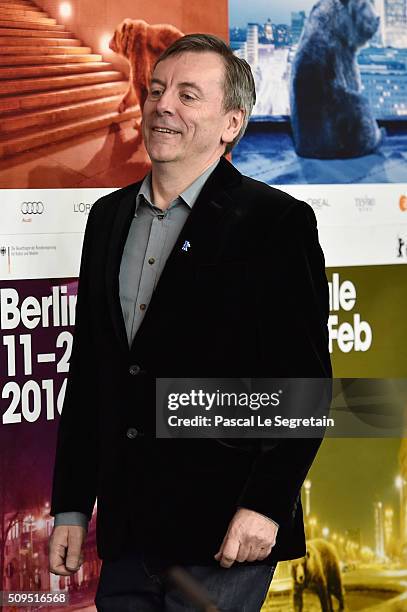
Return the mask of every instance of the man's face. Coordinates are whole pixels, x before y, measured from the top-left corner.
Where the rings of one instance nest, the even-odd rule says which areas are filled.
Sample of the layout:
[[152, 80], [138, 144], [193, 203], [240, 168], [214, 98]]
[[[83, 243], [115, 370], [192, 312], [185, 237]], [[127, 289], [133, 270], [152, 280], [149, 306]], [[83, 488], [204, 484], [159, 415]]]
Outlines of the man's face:
[[186, 52], [172, 56], [158, 63], [153, 73], [148, 95], [143, 110], [142, 130], [146, 148], [153, 162], [174, 162], [190, 165], [205, 165], [223, 154], [226, 141], [231, 143], [239, 128], [236, 122], [236, 117], [240, 117], [240, 111], [231, 111], [225, 114], [222, 107], [223, 97], [224, 66], [222, 58], [213, 52]]

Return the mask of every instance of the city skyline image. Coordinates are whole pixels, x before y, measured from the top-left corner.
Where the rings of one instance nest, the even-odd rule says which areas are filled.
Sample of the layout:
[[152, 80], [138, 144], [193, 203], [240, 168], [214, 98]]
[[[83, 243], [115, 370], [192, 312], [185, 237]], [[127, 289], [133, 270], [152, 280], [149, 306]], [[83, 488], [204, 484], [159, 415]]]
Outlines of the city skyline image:
[[256, 0], [249, 4], [243, 0], [235, 0], [229, 4], [229, 22], [231, 27], [245, 27], [247, 23], [253, 20], [253, 16], [256, 15], [256, 20], [260, 23], [264, 23], [270, 18], [274, 24], [291, 24], [291, 12], [305, 11], [308, 15], [316, 0], [288, 0], [284, 3], [278, 2], [271, 2], [268, 0]]
[[[229, 0], [229, 30], [230, 44], [236, 55], [249, 63], [255, 79], [257, 98], [246, 135], [235, 149], [233, 159], [242, 172], [271, 184], [314, 184], [407, 182], [407, 168], [402, 158], [407, 144], [407, 0], [375, 0], [370, 4], [363, 4], [362, 0], [349, 0], [355, 5], [351, 10], [339, 0], [301, 1], [266, 3], [260, 0], [243, 7], [241, 0]], [[334, 123], [337, 112], [344, 114], [342, 122], [349, 125], [349, 142], [334, 146], [347, 131], [339, 128], [338, 134], [326, 123], [326, 134], [333, 134], [333, 149], [323, 143], [308, 152], [293, 139], [292, 126], [302, 128], [295, 120], [302, 114], [293, 113], [293, 83], [299, 82], [293, 70], [301, 64], [299, 54], [308, 53], [316, 62], [314, 75], [318, 73], [318, 61], [323, 62], [320, 50], [325, 47], [327, 56], [333, 48], [331, 77], [332, 99], [337, 99], [338, 109], [333, 108], [328, 96], [324, 102], [328, 111], [328, 120]], [[346, 12], [349, 26], [356, 37], [356, 13], [370, 10], [364, 17], [367, 36], [348, 45], [334, 25]], [[306, 97], [294, 111], [309, 108], [318, 97], [318, 87], [325, 92], [327, 83], [323, 79], [303, 88]], [[317, 23], [326, 11], [330, 26], [324, 43], [320, 33], [325, 29]], [[315, 116], [325, 117], [326, 110], [317, 106], [313, 110]], [[309, 134], [322, 134], [325, 127], [318, 124]], [[334, 159], [355, 159], [338, 165]], [[313, 158], [322, 162], [304, 163], [304, 159]], [[370, 125], [370, 134], [362, 135], [366, 125]], [[313, 43], [319, 47], [318, 53], [312, 50]], [[305, 143], [310, 140], [305, 132]], [[277, 165], [269, 164], [274, 159]]]
[[[363, 439], [351, 438], [325, 439], [323, 442], [313, 465], [302, 488], [302, 497], [308, 554], [305, 558], [279, 564], [262, 612], [296, 612], [301, 609], [305, 612], [319, 612], [324, 609], [315, 591], [319, 583], [323, 593], [326, 587], [333, 600], [333, 610], [340, 610], [333, 591], [322, 584], [333, 566], [337, 565], [338, 579], [342, 585], [345, 610], [371, 610], [377, 612], [386, 612], [406, 610], [404, 581], [407, 575], [406, 448], [405, 441], [398, 439]], [[306, 569], [306, 579], [304, 584], [295, 582], [298, 567]], [[331, 551], [331, 557], [328, 562], [324, 550]], [[303, 608], [299, 607], [298, 595], [300, 591]]]

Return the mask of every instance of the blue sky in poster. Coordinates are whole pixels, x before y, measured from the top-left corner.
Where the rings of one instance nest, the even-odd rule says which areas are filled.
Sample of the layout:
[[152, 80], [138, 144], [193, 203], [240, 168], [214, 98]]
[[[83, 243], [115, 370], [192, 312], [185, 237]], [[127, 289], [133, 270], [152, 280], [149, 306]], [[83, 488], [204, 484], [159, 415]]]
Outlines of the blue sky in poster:
[[316, 0], [286, 0], [279, 2], [275, 2], [268, 0], [253, 0], [249, 3], [245, 0], [233, 0], [229, 2], [229, 23], [231, 26], [244, 27], [249, 22], [253, 20], [263, 23], [269, 18], [275, 23], [284, 23], [289, 24], [291, 21], [291, 12], [303, 10], [308, 15]]

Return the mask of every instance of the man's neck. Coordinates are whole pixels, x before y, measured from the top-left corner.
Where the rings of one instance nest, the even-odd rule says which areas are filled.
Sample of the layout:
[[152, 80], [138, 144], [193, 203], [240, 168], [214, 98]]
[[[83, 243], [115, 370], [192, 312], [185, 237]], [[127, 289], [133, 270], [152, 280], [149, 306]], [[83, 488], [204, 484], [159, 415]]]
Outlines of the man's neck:
[[152, 163], [152, 178], [151, 182], [153, 203], [159, 208], [165, 210], [175, 198], [179, 196], [184, 191], [219, 158], [217, 158], [210, 159], [207, 163], [197, 167], [192, 168], [181, 168], [175, 164], [169, 163]]

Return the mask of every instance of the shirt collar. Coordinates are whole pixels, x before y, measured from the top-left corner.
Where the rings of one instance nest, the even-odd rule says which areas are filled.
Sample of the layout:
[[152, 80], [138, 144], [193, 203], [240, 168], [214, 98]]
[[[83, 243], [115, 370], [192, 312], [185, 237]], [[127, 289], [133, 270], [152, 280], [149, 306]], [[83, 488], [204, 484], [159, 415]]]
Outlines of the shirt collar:
[[[206, 181], [215, 169], [219, 162], [220, 158], [219, 158], [198, 177], [194, 180], [192, 184], [183, 191], [179, 196], [191, 209], [196, 201]], [[141, 199], [141, 195], [145, 198], [149, 204], [153, 205], [152, 201], [151, 178], [151, 171], [144, 179], [137, 195], [136, 202], [136, 208], [135, 213], [136, 215]]]

